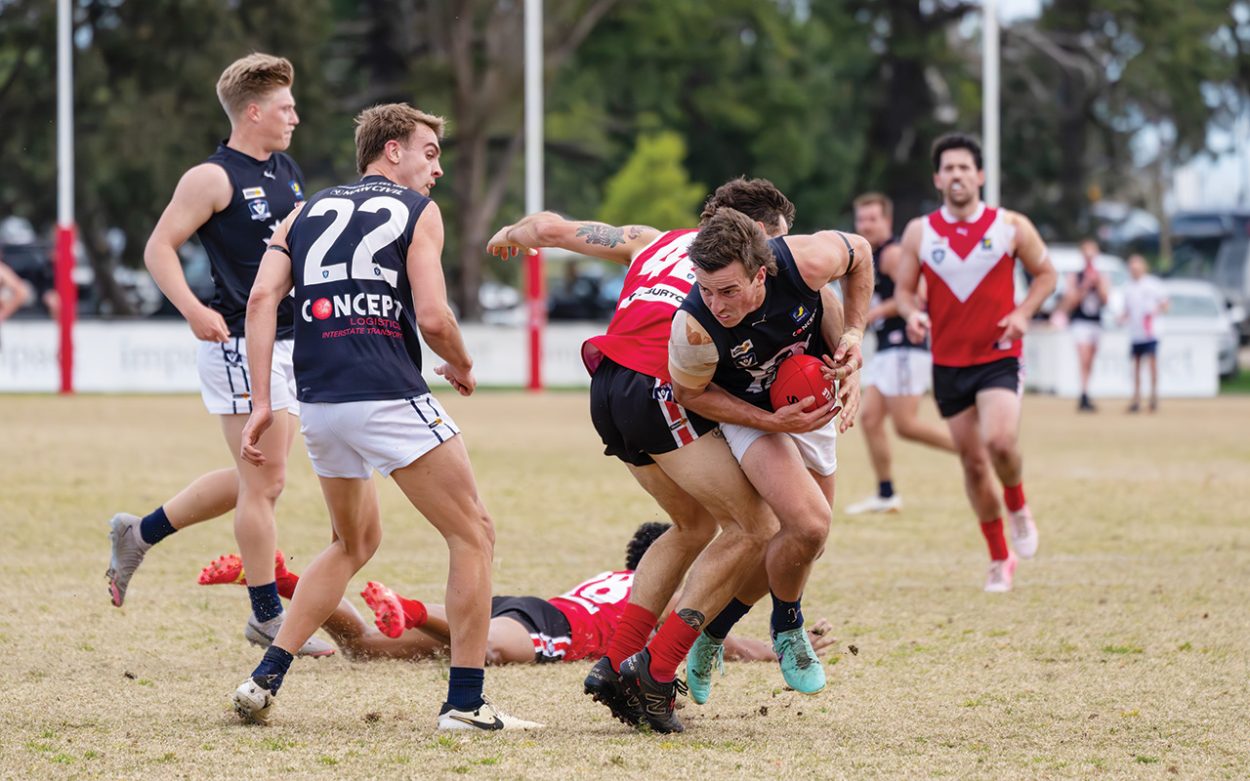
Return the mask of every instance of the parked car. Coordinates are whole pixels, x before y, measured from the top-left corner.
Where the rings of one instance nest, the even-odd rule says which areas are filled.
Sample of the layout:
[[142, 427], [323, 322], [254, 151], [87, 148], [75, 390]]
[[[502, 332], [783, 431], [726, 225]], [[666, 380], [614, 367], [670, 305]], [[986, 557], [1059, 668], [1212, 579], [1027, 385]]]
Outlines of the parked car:
[[1220, 291], [1226, 299], [1229, 317], [1236, 325], [1241, 343], [1250, 343], [1250, 235], [1241, 235], [1227, 238], [1220, 247], [1209, 279]]
[[1225, 378], [1234, 376], [1239, 372], [1238, 355], [1239, 345], [1238, 332], [1228, 313], [1221, 291], [1212, 283], [1202, 280], [1168, 278], [1163, 283], [1169, 299], [1169, 309], [1160, 318], [1160, 332], [1165, 340], [1168, 332], [1215, 332], [1218, 336], [1218, 362], [1220, 377]]
[[1250, 236], [1250, 211], [1215, 210], [1178, 212], [1171, 219], [1172, 270], [1169, 275], [1190, 278], [1211, 279], [1214, 265], [1224, 243], [1230, 238]]

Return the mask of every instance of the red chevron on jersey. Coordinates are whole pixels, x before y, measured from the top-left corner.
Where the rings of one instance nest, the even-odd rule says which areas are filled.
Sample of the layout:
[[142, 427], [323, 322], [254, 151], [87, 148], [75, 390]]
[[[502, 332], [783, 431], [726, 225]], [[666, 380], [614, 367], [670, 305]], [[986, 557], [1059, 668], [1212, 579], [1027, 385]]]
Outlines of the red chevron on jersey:
[[1014, 309], [1014, 249], [1015, 227], [1004, 218], [999, 210], [982, 205], [971, 221], [954, 220], [942, 210], [931, 213], [925, 222], [919, 255], [928, 289], [928, 307], [931, 320], [933, 363], [945, 366], [968, 366], [1021, 355], [1022, 343], [998, 341], [1003, 329], [997, 323]]
[[694, 285], [693, 263], [687, 258], [687, 249], [697, 233], [694, 229], [664, 232], [643, 249], [630, 264], [614, 315], [605, 334], [588, 339], [582, 346], [582, 357], [589, 373], [594, 374], [605, 355], [619, 365], [668, 382], [668, 343], [671, 324], [676, 312]]
[[628, 602], [634, 577], [634, 570], [603, 572], [575, 587], [559, 597], [552, 598], [548, 601], [564, 614], [570, 625], [571, 644], [564, 657], [565, 661], [573, 661], [587, 657], [603, 655]]

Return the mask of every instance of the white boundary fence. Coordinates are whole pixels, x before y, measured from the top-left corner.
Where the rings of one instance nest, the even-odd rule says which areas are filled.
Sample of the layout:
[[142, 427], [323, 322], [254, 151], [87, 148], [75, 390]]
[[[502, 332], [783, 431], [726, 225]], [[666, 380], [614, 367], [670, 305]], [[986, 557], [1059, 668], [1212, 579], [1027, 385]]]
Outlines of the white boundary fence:
[[[81, 392], [111, 392], [174, 393], [199, 391], [196, 369], [197, 344], [182, 320], [118, 322], [79, 322], [75, 328], [74, 387]], [[0, 392], [55, 392], [59, 389], [58, 328], [53, 322], [17, 320], [0, 326]], [[1217, 339], [1209, 333], [1169, 333], [1160, 340], [1160, 395], [1175, 397], [1208, 397], [1218, 394]], [[525, 387], [529, 374], [527, 332], [523, 326], [466, 325], [462, 328], [480, 386]], [[1078, 391], [1076, 354], [1070, 334], [1040, 326], [1025, 339], [1026, 389], [1072, 398]], [[603, 323], [550, 323], [545, 332], [542, 374], [547, 387], [585, 387], [590, 383], [579, 356], [583, 340], [603, 331]], [[1126, 397], [1131, 391], [1127, 333], [1120, 331], [1105, 332], [1094, 368], [1091, 391], [1095, 397]], [[438, 359], [427, 352], [425, 358], [426, 376], [436, 390], [447, 385], [430, 371]]]

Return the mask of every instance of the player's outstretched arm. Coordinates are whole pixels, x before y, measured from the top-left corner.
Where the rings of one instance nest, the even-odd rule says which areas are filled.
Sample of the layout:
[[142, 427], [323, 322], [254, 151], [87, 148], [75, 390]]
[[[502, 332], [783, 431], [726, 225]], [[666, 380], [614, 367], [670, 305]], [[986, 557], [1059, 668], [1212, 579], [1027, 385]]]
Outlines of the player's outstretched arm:
[[476, 381], [472, 371], [473, 363], [465, 345], [458, 323], [448, 301], [445, 279], [442, 269], [441, 257], [444, 241], [444, 229], [440, 210], [435, 202], [429, 202], [415, 224], [407, 260], [407, 271], [413, 294], [414, 312], [419, 330], [429, 347], [447, 363], [435, 368], [435, 372], [446, 379], [460, 395], [469, 396], [475, 388]]
[[502, 228], [488, 241], [487, 252], [505, 260], [523, 252], [530, 255], [538, 248], [554, 247], [610, 261], [627, 266], [640, 251], [661, 233], [657, 229], [642, 225], [613, 226], [598, 222], [570, 220], [551, 212], [539, 212], [525, 217], [516, 223]]
[[217, 212], [228, 207], [231, 196], [231, 187], [224, 169], [215, 164], [205, 163], [188, 170], [180, 180], [171, 199], [149, 237], [144, 253], [145, 266], [162, 291], [185, 318], [197, 338], [201, 340], [223, 342], [229, 338], [229, 331], [221, 315], [200, 302], [187, 284], [177, 250]]
[[7, 320], [11, 315], [24, 305], [29, 298], [29, 293], [25, 284], [15, 272], [4, 263], [0, 263], [0, 322]]

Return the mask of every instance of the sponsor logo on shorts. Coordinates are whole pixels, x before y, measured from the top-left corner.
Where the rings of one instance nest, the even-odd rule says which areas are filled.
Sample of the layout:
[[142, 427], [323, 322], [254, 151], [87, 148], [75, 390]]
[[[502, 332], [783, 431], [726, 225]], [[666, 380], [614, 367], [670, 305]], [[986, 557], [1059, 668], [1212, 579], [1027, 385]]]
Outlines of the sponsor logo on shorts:
[[236, 400], [250, 400], [250, 393], [246, 392], [241, 392], [232, 394], [232, 398]]
[[428, 428], [433, 429], [441, 425], [443, 425], [443, 421], [441, 417], [436, 417], [434, 420], [428, 423]]
[[687, 417], [683, 417], [672, 423], [669, 427], [671, 431], [675, 431], [684, 426], [687, 425], [688, 421]]

